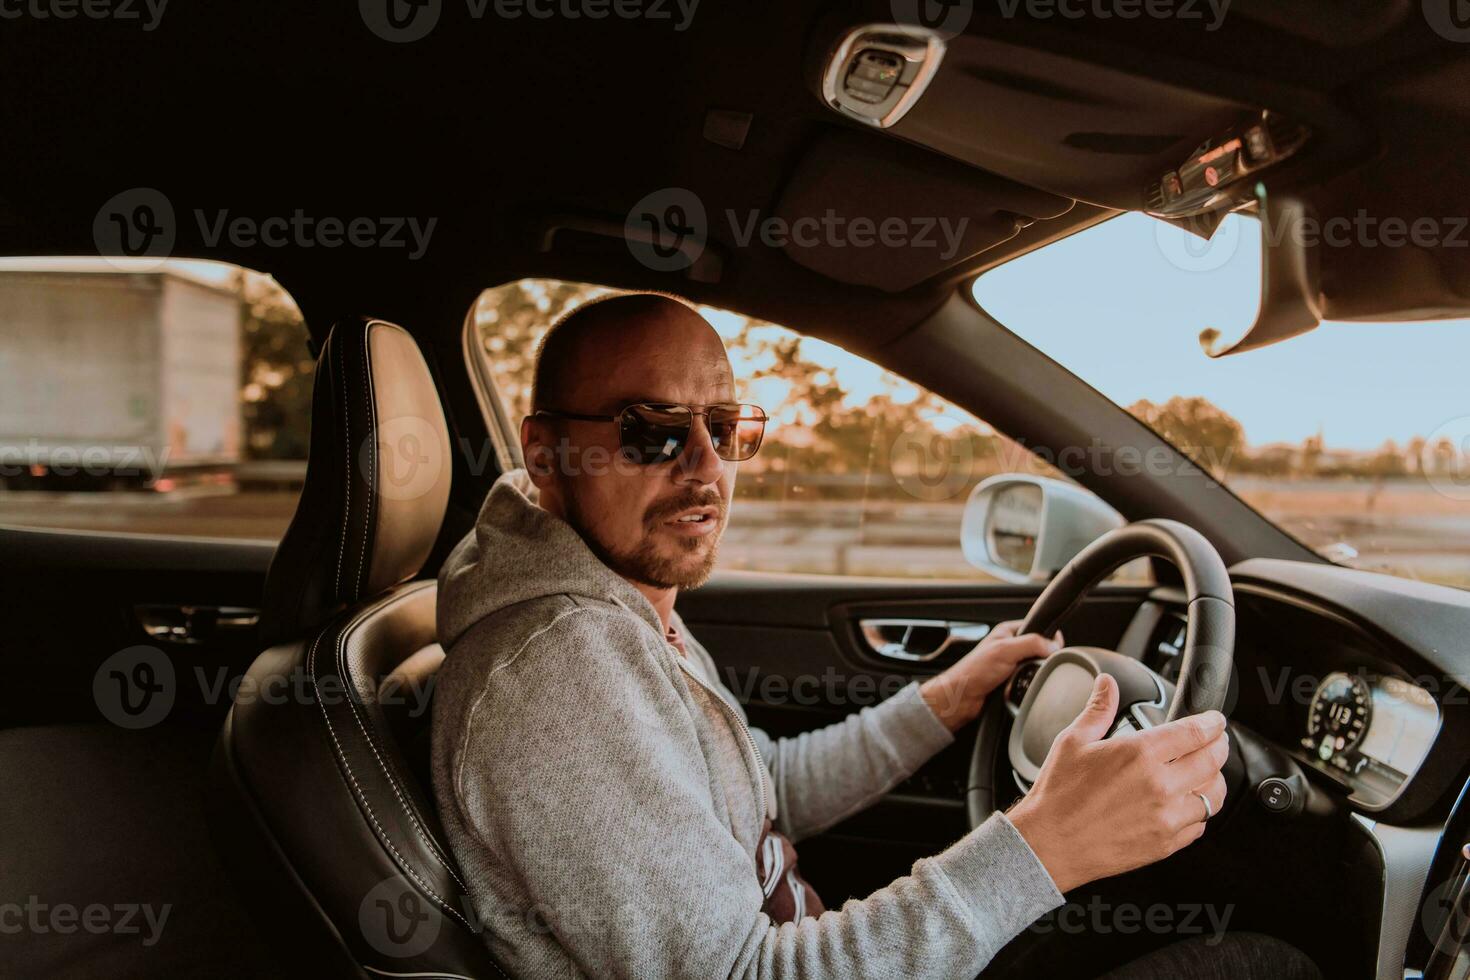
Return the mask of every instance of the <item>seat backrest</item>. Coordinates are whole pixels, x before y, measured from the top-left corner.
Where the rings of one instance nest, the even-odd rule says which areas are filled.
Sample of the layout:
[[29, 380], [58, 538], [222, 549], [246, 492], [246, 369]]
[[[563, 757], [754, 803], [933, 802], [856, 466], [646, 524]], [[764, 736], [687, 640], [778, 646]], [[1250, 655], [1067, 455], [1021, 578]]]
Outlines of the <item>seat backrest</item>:
[[425, 777], [432, 680], [444, 653], [435, 642], [435, 583], [415, 579], [432, 548], [447, 504], [451, 465], [448, 431], [431, 375], [417, 346], [404, 330], [379, 319], [338, 322], [323, 346], [318, 362], [307, 475], [298, 509], [269, 570], [261, 626], [271, 645], [249, 668], [222, 732], [212, 771], [211, 811], [217, 842], [240, 880], [269, 940], [287, 934], [291, 969], [316, 975], [503, 977], [481, 938], [466, 887], [434, 810]]

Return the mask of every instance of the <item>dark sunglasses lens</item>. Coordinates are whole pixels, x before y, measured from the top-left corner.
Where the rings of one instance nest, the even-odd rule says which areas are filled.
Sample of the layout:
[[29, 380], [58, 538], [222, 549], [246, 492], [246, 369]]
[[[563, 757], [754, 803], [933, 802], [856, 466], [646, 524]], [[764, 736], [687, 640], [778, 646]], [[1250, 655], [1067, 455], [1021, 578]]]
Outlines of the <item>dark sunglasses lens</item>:
[[625, 456], [636, 463], [649, 464], [664, 462], [678, 457], [687, 443], [691, 426], [692, 414], [688, 408], [676, 405], [650, 404], [631, 405], [622, 413], [620, 440]]
[[729, 461], [742, 461], [751, 458], [759, 448], [763, 435], [766, 419], [763, 412], [753, 406], [740, 405], [711, 409], [709, 417], [709, 428], [718, 456]]

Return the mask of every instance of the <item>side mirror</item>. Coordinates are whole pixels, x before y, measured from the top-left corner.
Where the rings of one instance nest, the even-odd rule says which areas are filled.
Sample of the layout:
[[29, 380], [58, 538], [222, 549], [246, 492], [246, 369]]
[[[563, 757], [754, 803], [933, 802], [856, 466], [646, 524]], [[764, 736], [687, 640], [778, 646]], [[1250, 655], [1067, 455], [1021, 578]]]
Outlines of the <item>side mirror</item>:
[[1020, 474], [1004, 474], [987, 478], [976, 487], [968, 499], [962, 516], [961, 543], [967, 563], [1008, 583], [1045, 582], [1097, 537], [1124, 524], [1124, 517], [1087, 491], [1062, 481]]

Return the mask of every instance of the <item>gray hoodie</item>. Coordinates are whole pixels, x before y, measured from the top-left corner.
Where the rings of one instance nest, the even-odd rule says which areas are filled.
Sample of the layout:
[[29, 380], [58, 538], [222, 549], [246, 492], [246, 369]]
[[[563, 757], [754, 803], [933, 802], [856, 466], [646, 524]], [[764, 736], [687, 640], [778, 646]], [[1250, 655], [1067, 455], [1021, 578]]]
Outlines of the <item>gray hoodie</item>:
[[828, 728], [778, 741], [751, 727], [705, 651], [682, 625], [688, 658], [668, 642], [654, 608], [637, 589], [602, 564], [569, 525], [536, 506], [527, 474], [517, 470], [496, 481], [473, 530], [455, 549], [440, 572], [437, 627], [448, 656], [437, 681], [433, 712], [433, 784], [443, 821], [492, 953], [517, 977], [973, 978], [1002, 945], [1063, 900], [1043, 866], [1007, 819], [999, 814], [936, 857], [917, 860], [909, 875], [840, 909], [777, 926], [763, 912], [753, 853], [765, 816], [793, 841], [819, 832], [872, 803], [953, 740], [913, 686]]

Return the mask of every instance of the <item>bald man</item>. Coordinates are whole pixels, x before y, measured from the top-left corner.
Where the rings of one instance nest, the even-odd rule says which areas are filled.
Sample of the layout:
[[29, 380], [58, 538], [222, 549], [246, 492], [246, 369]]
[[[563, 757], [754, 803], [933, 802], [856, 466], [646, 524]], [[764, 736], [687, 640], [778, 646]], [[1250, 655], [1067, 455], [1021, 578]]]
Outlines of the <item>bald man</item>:
[[[708, 579], [729, 514], [739, 462], [759, 451], [765, 414], [741, 403], [719, 335], [693, 308], [668, 296], [632, 293], [579, 307], [551, 328], [538, 351], [531, 412], [520, 428], [526, 468], [503, 475], [488, 494], [475, 528], [449, 556], [440, 574], [438, 627], [447, 655], [433, 702], [434, 792], [485, 939], [498, 960], [517, 977], [974, 977], [1003, 945], [1083, 883], [1156, 861], [1196, 839], [1224, 798], [1225, 720], [1213, 711], [1124, 739], [1103, 740], [1117, 709], [1116, 683], [1104, 674], [1087, 709], [1059, 738], [1036, 786], [1023, 802], [865, 899], [828, 911], [797, 866], [795, 844], [872, 804], [945, 746], [1022, 659], [1050, 654], [1060, 640], [1017, 635], [1008, 623], [948, 670], [826, 729], [778, 740], [754, 728], [674, 609], [678, 592]], [[1227, 957], [1216, 977], [1308, 978], [1277, 961], [1262, 975]]]

